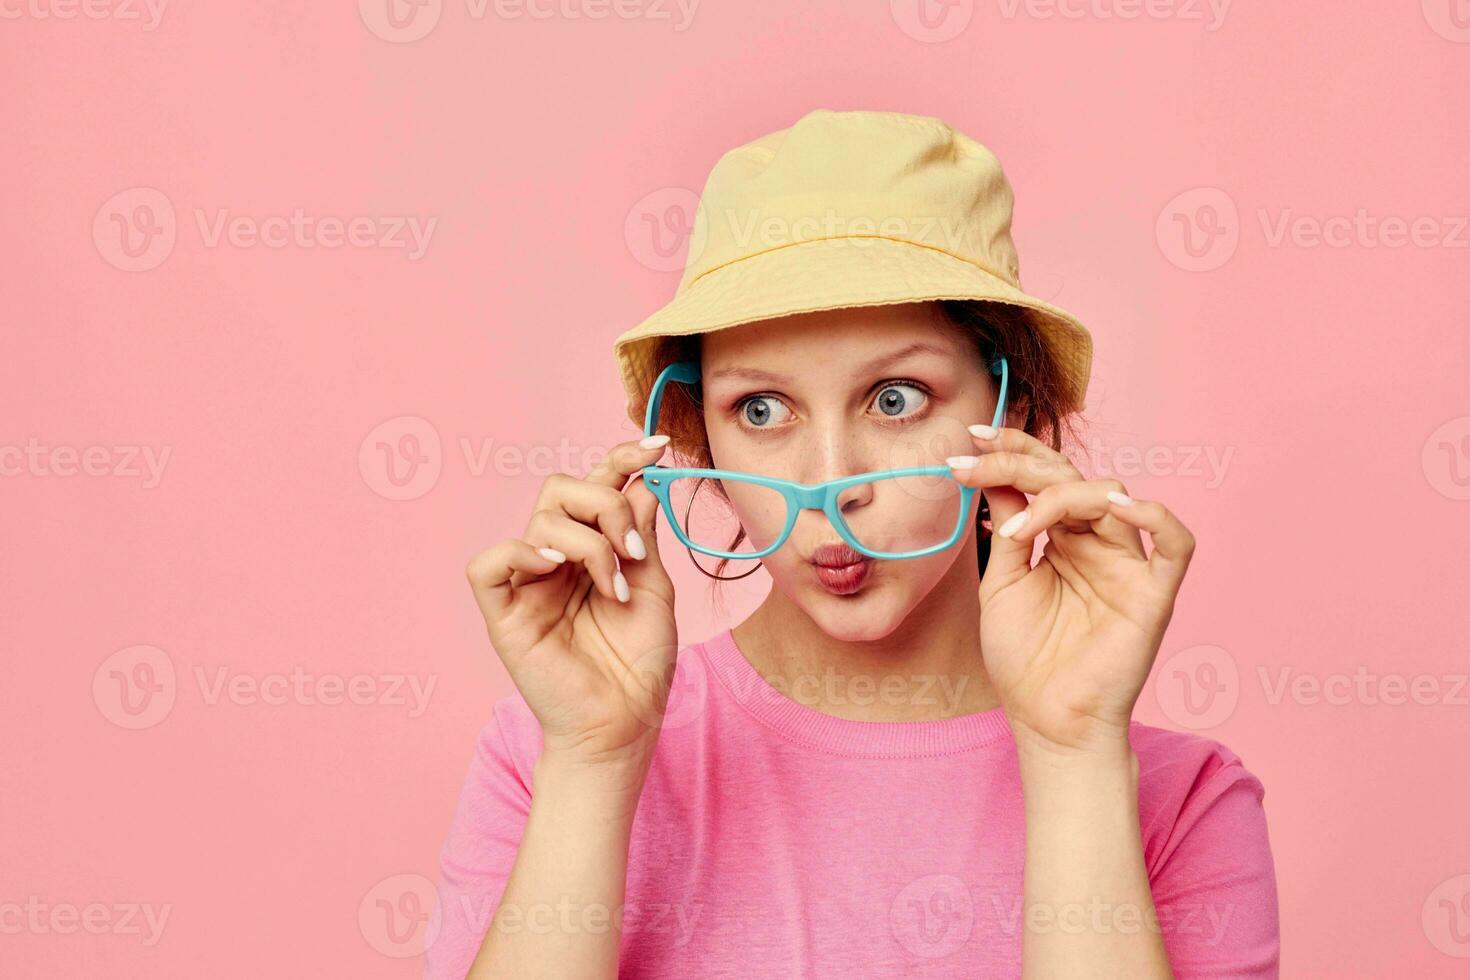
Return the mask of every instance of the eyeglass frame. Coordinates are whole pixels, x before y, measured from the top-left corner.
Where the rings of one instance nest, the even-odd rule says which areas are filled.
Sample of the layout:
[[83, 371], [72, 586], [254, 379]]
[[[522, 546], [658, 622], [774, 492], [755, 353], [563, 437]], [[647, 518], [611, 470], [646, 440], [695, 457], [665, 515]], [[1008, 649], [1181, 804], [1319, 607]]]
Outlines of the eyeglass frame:
[[[859, 553], [875, 559], [894, 560], [921, 557], [951, 548], [967, 531], [975, 488], [960, 483], [961, 509], [953, 532], [947, 541], [921, 549], [898, 552], [882, 552], [862, 546], [838, 510], [838, 496], [849, 487], [880, 480], [916, 476], [941, 476], [954, 479], [950, 466], [934, 465], [875, 471], [843, 477], [816, 484], [803, 484], [775, 477], [720, 469], [671, 467], [651, 463], [641, 470], [643, 482], [656, 497], [674, 533], [686, 547], [715, 558], [742, 560], [761, 558], [773, 553], [787, 541], [802, 510], [821, 510], [843, 541]], [[670, 494], [673, 481], [684, 478], [731, 480], [769, 488], [781, 493], [786, 503], [785, 526], [770, 546], [756, 552], [730, 552], [702, 546], [689, 539], [681, 526]], [[701, 376], [698, 361], [672, 362], [661, 371], [654, 384], [648, 401], [644, 429], [645, 437], [654, 435], [664, 393], [669, 382], [698, 385]], [[999, 428], [1004, 420], [1009, 376], [1007, 359], [1000, 356], [989, 370], [1001, 378], [992, 427]]]

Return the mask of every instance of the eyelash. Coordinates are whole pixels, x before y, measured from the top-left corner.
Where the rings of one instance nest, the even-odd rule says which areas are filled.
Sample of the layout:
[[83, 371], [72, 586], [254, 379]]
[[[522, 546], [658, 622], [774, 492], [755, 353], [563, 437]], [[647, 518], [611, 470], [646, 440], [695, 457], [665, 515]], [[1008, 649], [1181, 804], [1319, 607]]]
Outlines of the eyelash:
[[[763, 398], [780, 399], [776, 395], [768, 393], [756, 393], [742, 398], [734, 405], [734, 413], [738, 424], [747, 431], [762, 432], [765, 427], [753, 426], [745, 421], [745, 407], [749, 402]], [[934, 397], [933, 392], [925, 385], [915, 380], [906, 378], [892, 378], [883, 381], [873, 389], [873, 396], [890, 387], [899, 386], [913, 387], [925, 394], [925, 409], [929, 404], [929, 400]], [[895, 427], [900, 427], [920, 420], [927, 413], [921, 412], [899, 418], [887, 417], [881, 423]]]

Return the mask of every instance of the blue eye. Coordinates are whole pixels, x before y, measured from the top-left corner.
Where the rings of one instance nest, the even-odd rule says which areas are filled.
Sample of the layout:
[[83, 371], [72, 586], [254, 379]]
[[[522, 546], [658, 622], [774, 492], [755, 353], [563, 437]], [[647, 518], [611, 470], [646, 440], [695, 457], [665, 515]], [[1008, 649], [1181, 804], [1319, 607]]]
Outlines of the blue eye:
[[918, 387], [907, 384], [890, 384], [880, 390], [873, 403], [882, 414], [888, 417], [902, 417], [920, 409], [926, 403], [927, 395]]
[[789, 416], [790, 410], [780, 400], [770, 396], [756, 396], [745, 401], [742, 406], [742, 413], [746, 422], [754, 427], [768, 427], [773, 420], [780, 421]]

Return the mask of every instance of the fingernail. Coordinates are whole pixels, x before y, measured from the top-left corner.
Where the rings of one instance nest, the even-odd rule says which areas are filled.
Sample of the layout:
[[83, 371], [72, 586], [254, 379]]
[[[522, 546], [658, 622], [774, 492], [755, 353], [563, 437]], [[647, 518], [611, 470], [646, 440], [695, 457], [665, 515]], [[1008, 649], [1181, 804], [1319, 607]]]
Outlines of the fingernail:
[[974, 456], [954, 456], [946, 458], [946, 462], [949, 467], [953, 469], [971, 469], [979, 462], [978, 457]]
[[543, 547], [535, 549], [540, 555], [554, 562], [560, 563], [566, 561], [566, 555], [558, 550], [547, 547]]
[[1029, 510], [1023, 510], [1007, 520], [996, 530], [996, 534], [1003, 538], [1008, 538], [1015, 534], [1029, 519]]
[[619, 572], [614, 574], [613, 582], [615, 594], [619, 601], [625, 603], [629, 601], [630, 597], [630, 591], [628, 583], [623, 573]]
[[996, 438], [998, 435], [998, 431], [994, 426], [983, 424], [976, 424], [968, 427], [971, 434], [978, 438], [987, 440]]
[[670, 436], [666, 434], [657, 434], [655, 435], [646, 437], [640, 440], [639, 444], [642, 448], [649, 449], [654, 449], [663, 447], [669, 442]]
[[1124, 493], [1117, 491], [1108, 491], [1105, 497], [1110, 501], [1121, 506], [1126, 506], [1134, 503], [1134, 499]]
[[630, 555], [635, 559], [643, 559], [647, 557], [647, 551], [644, 543], [636, 528], [630, 528], [625, 535], [625, 545]]

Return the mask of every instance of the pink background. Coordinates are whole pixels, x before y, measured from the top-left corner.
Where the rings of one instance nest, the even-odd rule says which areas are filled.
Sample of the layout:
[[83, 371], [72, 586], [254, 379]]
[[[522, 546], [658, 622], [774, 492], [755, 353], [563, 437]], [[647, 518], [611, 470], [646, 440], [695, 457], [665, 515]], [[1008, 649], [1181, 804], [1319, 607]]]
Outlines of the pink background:
[[[1470, 969], [1465, 560], [1470, 541], [1469, 177], [1470, 7], [1463, 1], [1237, 4], [1217, 16], [1196, 0], [1136, 8], [1124, 0], [1045, 2], [703, 3], [686, 25], [671, 2], [630, 0], [621, 17], [590, 0], [565, 0], [549, 18], [464, 0], [431, 0], [395, 28], [383, 0], [169, 5], [155, 25], [140, 4], [20, 0], [2, 8], [4, 385], [0, 385], [0, 611], [5, 649], [0, 685], [0, 974], [12, 977], [414, 977], [438, 848], [476, 735], [492, 700], [509, 691], [462, 576], [473, 552], [519, 530], [549, 469], [585, 472], [602, 448], [632, 435], [609, 349], [614, 336], [668, 299], [677, 280], [645, 217], [673, 231], [719, 153], [822, 107], [889, 109], [940, 116], [995, 149], [1015, 184], [1023, 282], [1091, 324], [1098, 350], [1088, 414], [1093, 472], [1119, 472], [1134, 494], [1165, 499], [1198, 532], [1199, 550], [1140, 718], [1224, 740], [1263, 778], [1280, 886], [1287, 977], [1453, 976]], [[763, 586], [729, 588], [719, 608], [676, 548], [665, 549], [678, 574], [685, 643], [739, 619]], [[357, 223], [356, 245], [328, 228], [257, 242], [294, 213]], [[1325, 244], [1312, 225], [1362, 214], [1391, 230], [1352, 228]], [[392, 228], [408, 216], [433, 230], [419, 255]], [[169, 914], [159, 935], [133, 907]]]

